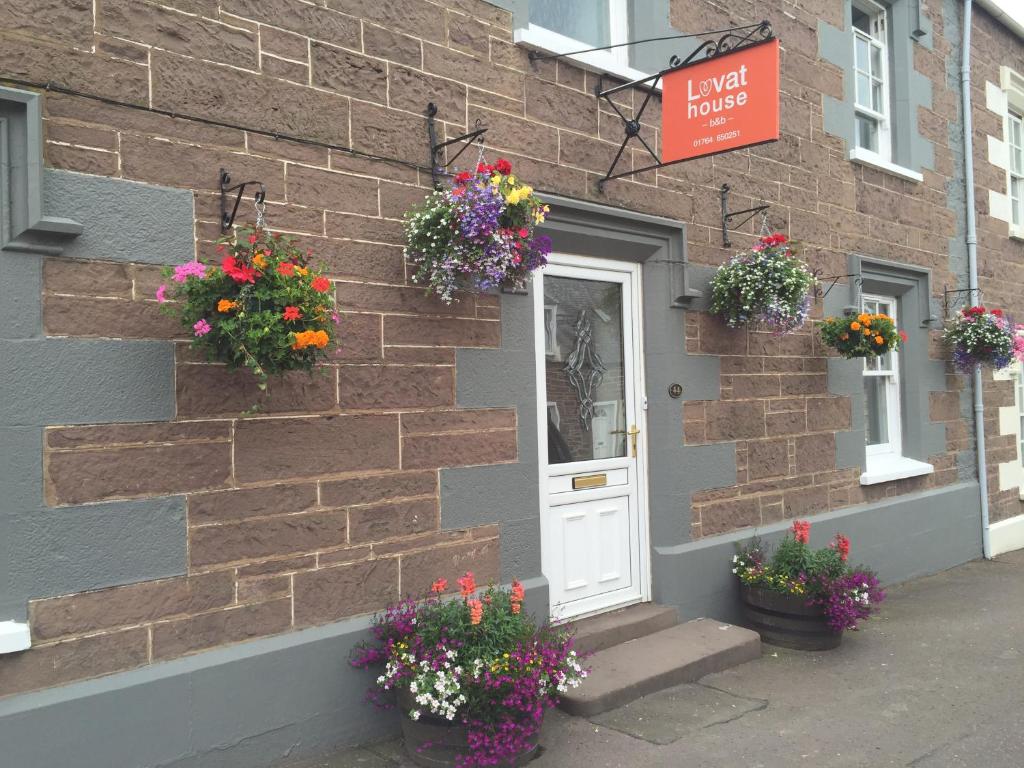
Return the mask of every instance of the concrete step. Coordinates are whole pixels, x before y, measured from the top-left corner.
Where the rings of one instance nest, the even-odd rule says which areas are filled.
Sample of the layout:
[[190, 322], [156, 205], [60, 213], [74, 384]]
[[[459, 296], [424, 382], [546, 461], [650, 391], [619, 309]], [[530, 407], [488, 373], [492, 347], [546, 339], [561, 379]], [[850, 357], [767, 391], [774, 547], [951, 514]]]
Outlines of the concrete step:
[[644, 603], [577, 621], [571, 626], [575, 633], [574, 647], [581, 653], [592, 653], [672, 627], [679, 623], [678, 612], [675, 607], [658, 605], [653, 603]]
[[579, 688], [571, 690], [562, 696], [560, 707], [571, 715], [587, 717], [619, 707], [645, 695], [680, 684], [695, 681], [703, 677], [760, 657], [761, 646], [758, 634], [740, 627], [709, 619], [699, 619], [671, 627], [597, 652], [586, 661], [592, 672]]

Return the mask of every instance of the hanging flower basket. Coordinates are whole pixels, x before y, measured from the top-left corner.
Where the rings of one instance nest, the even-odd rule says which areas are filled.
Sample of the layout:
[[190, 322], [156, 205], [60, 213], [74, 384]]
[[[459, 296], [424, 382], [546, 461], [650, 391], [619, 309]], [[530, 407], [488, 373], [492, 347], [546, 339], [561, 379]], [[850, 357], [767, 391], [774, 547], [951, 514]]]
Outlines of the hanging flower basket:
[[480, 163], [475, 171], [456, 174], [449, 188], [435, 191], [417, 208], [406, 214], [405, 227], [407, 243], [404, 254], [417, 268], [412, 281], [426, 286], [448, 304], [454, 300], [456, 290], [465, 287], [476, 290], [487, 290], [501, 286], [522, 288], [533, 271], [545, 265], [550, 248], [550, 239], [535, 234], [535, 227], [543, 222], [549, 208], [538, 199], [530, 186], [520, 184], [513, 174], [510, 162], [500, 158], [494, 165]]
[[287, 238], [261, 230], [239, 229], [237, 238], [229, 236], [218, 241], [217, 250], [223, 257], [219, 267], [191, 262], [164, 270], [169, 283], [159, 286], [156, 297], [162, 304], [173, 298], [164, 308], [177, 316], [193, 338], [192, 346], [207, 353], [209, 358], [225, 363], [232, 368], [247, 366], [258, 379], [260, 388], [265, 389], [268, 376], [298, 369], [310, 370], [327, 356], [327, 348], [335, 338], [335, 326], [339, 321], [331, 282], [317, 271], [307, 267], [307, 256]]
[[560, 694], [578, 686], [588, 674], [572, 646], [572, 637], [563, 629], [537, 625], [523, 609], [525, 587], [515, 580], [509, 590], [494, 587], [478, 588], [471, 572], [458, 579], [462, 599], [443, 599], [449, 584], [442, 578], [433, 583], [430, 596], [420, 603], [408, 597], [374, 618], [371, 626], [372, 640], [356, 648], [350, 663], [359, 668], [377, 668], [378, 675], [369, 697], [383, 707], [396, 700], [401, 710], [406, 751], [416, 765], [462, 768], [481, 766], [520, 766], [534, 756], [545, 710], [556, 704]]
[[739, 253], [719, 268], [712, 279], [711, 311], [720, 316], [730, 328], [751, 326], [768, 329], [779, 335], [794, 331], [803, 325], [808, 315], [810, 306], [810, 292], [815, 283], [815, 278], [803, 261], [795, 257], [792, 246], [782, 234], [777, 233], [763, 238], [749, 250]]
[[887, 315], [862, 313], [856, 316], [851, 313], [838, 317], [829, 317], [822, 322], [821, 331], [822, 341], [846, 359], [878, 357], [896, 349], [900, 343], [906, 341], [906, 333], [897, 329], [892, 318]]
[[952, 348], [953, 361], [958, 370], [965, 373], [971, 372], [977, 364], [997, 370], [1005, 368], [1015, 360], [1024, 360], [1024, 338], [1019, 333], [1024, 326], [1016, 325], [999, 309], [988, 310], [983, 306], [974, 306], [961, 310], [947, 325], [943, 334], [943, 341]]

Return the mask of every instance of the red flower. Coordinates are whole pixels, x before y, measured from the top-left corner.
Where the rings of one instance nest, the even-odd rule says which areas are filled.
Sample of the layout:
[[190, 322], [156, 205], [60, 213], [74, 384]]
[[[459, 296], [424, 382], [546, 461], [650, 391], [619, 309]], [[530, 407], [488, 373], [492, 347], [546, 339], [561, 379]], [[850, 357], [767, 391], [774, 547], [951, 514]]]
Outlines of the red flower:
[[326, 292], [331, 289], [331, 284], [329, 280], [322, 276], [318, 276], [312, 281], [311, 286], [316, 292]]
[[1003, 311], [1000, 309], [996, 308], [996, 309], [991, 310], [991, 314], [997, 317], [1003, 317]]
[[898, 333], [899, 337], [900, 337], [901, 341], [905, 343], [907, 340], [907, 335], [905, 331], [899, 329]]
[[295, 274], [295, 264], [291, 262], [282, 262], [277, 265], [277, 272], [283, 276], [290, 277]]
[[476, 591], [476, 586], [475, 579], [472, 572], [467, 571], [464, 575], [457, 580], [461, 590], [461, 593], [464, 598], [468, 597]]
[[232, 256], [225, 256], [221, 264], [224, 273], [230, 277], [237, 283], [254, 283], [257, 273], [255, 268], [243, 264], [237, 260]]
[[256, 243], [258, 238], [257, 238], [255, 234], [249, 236], [248, 241], [251, 245]]
[[774, 234], [767, 236], [761, 238], [761, 243], [767, 246], [774, 246], [783, 244], [787, 242], [786, 236], [780, 233], [774, 233]]
[[446, 591], [448, 586], [448, 583], [446, 579], [441, 578], [433, 582], [431, 586], [431, 591], [436, 594], [440, 594]]
[[283, 319], [286, 321], [293, 321], [301, 318], [302, 314], [298, 307], [292, 306], [286, 306], [283, 313]]
[[457, 197], [462, 196], [465, 192], [465, 186], [459, 186], [452, 189], [451, 192], [452, 196]]
[[850, 547], [850, 540], [842, 534], [837, 534], [834, 541], [835, 549], [839, 552], [841, 560], [845, 562], [848, 558]]
[[513, 580], [510, 595], [510, 600], [513, 602], [523, 602], [525, 595], [525, 590], [521, 582], [517, 580]]
[[494, 168], [500, 173], [504, 175], [508, 175], [512, 172], [512, 167], [511, 163], [507, 160], [503, 158], [499, 158], [496, 162]]
[[479, 163], [477, 167], [477, 173], [484, 173], [491, 174], [495, 169], [494, 165]]
[[797, 542], [805, 544], [809, 543], [810, 523], [805, 521], [793, 521], [792, 528], [794, 538]]
[[474, 175], [469, 172], [464, 172], [461, 172], [454, 177], [454, 182], [461, 184], [468, 182]]
[[973, 306], [963, 310], [963, 315], [970, 317], [977, 316], [985, 314], [986, 310], [984, 306], [979, 305], [977, 306]]
[[529, 230], [526, 228], [519, 228], [518, 233], [519, 237], [523, 238], [527, 238], [529, 235]]

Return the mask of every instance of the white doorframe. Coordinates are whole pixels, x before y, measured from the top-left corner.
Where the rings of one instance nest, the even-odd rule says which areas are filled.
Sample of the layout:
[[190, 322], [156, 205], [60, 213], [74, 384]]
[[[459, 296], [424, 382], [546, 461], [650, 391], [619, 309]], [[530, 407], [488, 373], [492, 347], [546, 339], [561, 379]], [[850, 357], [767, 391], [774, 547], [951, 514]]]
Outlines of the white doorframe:
[[[629, 312], [623, 311], [623, 333], [624, 351], [630, 359], [633, 371], [632, 387], [633, 412], [626, 415], [625, 424], [635, 423], [641, 431], [638, 440], [635, 460], [637, 509], [635, 530], [639, 581], [639, 594], [624, 602], [594, 607], [578, 612], [559, 612], [552, 605], [552, 619], [565, 620], [608, 611], [651, 599], [651, 569], [648, 482], [648, 468], [647, 407], [643, 348], [642, 273], [640, 264], [564, 254], [550, 254], [548, 267], [533, 274], [535, 337], [539, 486], [538, 490], [541, 516], [542, 570], [546, 575], [552, 573], [552, 558], [559, 554], [546, 550], [543, 545], [545, 518], [549, 510], [549, 485], [546, 375], [545, 354], [544, 273], [560, 276], [625, 283], [629, 286], [629, 295], [623, 297], [629, 305]], [[598, 459], [576, 464], [581, 472], [600, 472], [611, 460]]]

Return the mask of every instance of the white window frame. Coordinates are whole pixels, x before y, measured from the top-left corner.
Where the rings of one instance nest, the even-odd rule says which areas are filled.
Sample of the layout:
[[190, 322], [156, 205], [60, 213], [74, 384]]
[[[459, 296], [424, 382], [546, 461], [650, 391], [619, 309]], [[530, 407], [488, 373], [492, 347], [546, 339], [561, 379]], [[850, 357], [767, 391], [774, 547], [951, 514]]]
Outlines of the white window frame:
[[[1013, 141], [1013, 125], [1015, 120], [1020, 127], [1020, 152], [1024, 155], [1024, 77], [1009, 67], [1003, 66], [1000, 69], [1000, 86], [1006, 98], [1003, 132], [1006, 149], [1006, 173], [1007, 199], [1009, 207], [1009, 233], [1012, 238], [1024, 239], [1024, 156], [1018, 174], [1014, 172], [1014, 164], [1013, 160], [1015, 145]], [[1018, 191], [1016, 207], [1014, 203], [1014, 191], [1016, 185]]]
[[[878, 363], [878, 358], [865, 358], [863, 365], [863, 376], [867, 378], [884, 377], [888, 379], [884, 390], [886, 405], [888, 442], [884, 443], [866, 445], [866, 453], [870, 465], [872, 457], [902, 457], [901, 403], [900, 388], [899, 354], [896, 349], [888, 353], [891, 368], [883, 369], [871, 366]], [[875, 314], [874, 307], [869, 311], [867, 303], [886, 303], [890, 309], [887, 313], [897, 324], [897, 299], [893, 296], [863, 294], [861, 304], [863, 313]]]
[[[629, 80], [641, 79], [649, 74], [631, 67], [629, 63], [629, 45], [607, 50], [576, 54], [566, 57], [589, 69], [607, 73]], [[592, 45], [532, 23], [527, 19], [526, 26], [514, 30], [514, 42], [525, 44], [549, 53], [564, 54], [592, 47]], [[610, 37], [609, 44], [614, 45], [628, 42], [629, 26], [628, 20], [630, 0], [609, 0], [609, 25]], [[533, 2], [551, 2], [551, 0], [529, 0]]]
[[[1017, 416], [1018, 428], [1016, 444], [1018, 461], [1024, 468], [1024, 367], [1018, 362], [1014, 367], [1011, 377], [1014, 386], [1015, 400], [1015, 404]], [[1024, 486], [1019, 490], [1024, 495]]]
[[[891, 64], [887, 39], [888, 21], [888, 9], [872, 0], [857, 0], [852, 6], [870, 17], [871, 34], [866, 33], [851, 24], [853, 52], [853, 77], [855, 122], [853, 146], [857, 149], [859, 154], [875, 155], [882, 163], [892, 163], [891, 111], [889, 87], [889, 75]], [[858, 97], [858, 74], [864, 74], [872, 81], [880, 83], [881, 91], [882, 111], [877, 111], [870, 107], [863, 106]], [[877, 142], [878, 147], [877, 151], [859, 145], [859, 134], [856, 123], [856, 115], [862, 115], [876, 121], [878, 128]], [[869, 48], [878, 50], [881, 63], [881, 73], [857, 69], [857, 40], [862, 40], [868, 44]], [[869, 67], [871, 57], [869, 53]]]

